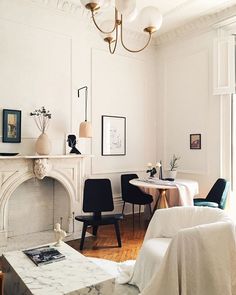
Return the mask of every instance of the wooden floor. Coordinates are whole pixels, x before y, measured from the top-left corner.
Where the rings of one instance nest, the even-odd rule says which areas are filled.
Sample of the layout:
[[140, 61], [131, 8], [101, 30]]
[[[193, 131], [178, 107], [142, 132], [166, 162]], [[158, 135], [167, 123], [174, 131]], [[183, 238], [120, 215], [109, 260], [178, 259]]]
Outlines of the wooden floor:
[[[67, 242], [70, 246], [77, 250], [86, 256], [93, 257], [102, 258], [115, 261], [120, 262], [131, 259], [136, 259], [140, 248], [141, 247], [148, 223], [141, 214], [140, 223], [138, 215], [135, 215], [135, 226], [133, 231], [132, 215], [126, 216], [124, 218], [120, 223], [120, 227], [122, 243], [122, 247], [120, 249], [117, 245], [117, 242], [115, 233], [114, 226], [101, 226], [98, 230], [97, 237], [93, 237], [93, 236], [86, 238], [83, 251], [79, 251], [80, 240], [76, 240]], [[3, 276], [0, 271], [0, 295], [2, 294], [2, 280]], [[91, 233], [91, 229], [88, 231]]]
[[[114, 227], [113, 225], [103, 226], [99, 227], [97, 237], [94, 236], [86, 238], [83, 251], [80, 251], [83, 255], [87, 256], [107, 259], [115, 261], [120, 262], [130, 259], [136, 259], [139, 250], [142, 244], [148, 223], [141, 214], [140, 222], [137, 214], [135, 217], [135, 223], [134, 232], [133, 230], [132, 215], [125, 216], [123, 221], [120, 222], [120, 227], [122, 243], [122, 247], [120, 249], [117, 245], [117, 242]], [[70, 246], [79, 251], [79, 250], [80, 240], [69, 241], [68, 243]], [[88, 231], [91, 233], [91, 230]]]

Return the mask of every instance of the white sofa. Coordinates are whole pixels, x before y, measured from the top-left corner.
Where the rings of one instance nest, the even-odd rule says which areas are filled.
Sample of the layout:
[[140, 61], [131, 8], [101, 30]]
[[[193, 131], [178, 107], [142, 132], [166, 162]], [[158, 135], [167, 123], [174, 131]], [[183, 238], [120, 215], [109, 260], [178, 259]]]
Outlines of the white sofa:
[[[234, 246], [235, 241], [234, 228], [232, 221], [223, 210], [205, 207], [172, 207], [174, 208], [162, 209], [156, 211], [149, 225], [141, 248], [135, 264], [126, 282], [138, 286], [141, 294], [154, 295], [205, 295], [218, 295], [211, 290], [220, 289], [218, 285], [211, 289], [204, 286], [206, 280], [210, 280], [207, 267], [212, 267], [213, 274], [216, 268], [215, 278], [218, 280], [222, 275], [222, 280], [227, 277], [227, 270], [223, 269], [233, 266], [233, 271], [236, 270], [235, 264], [228, 266], [229, 261], [224, 262], [223, 253], [221, 258], [221, 249], [227, 251]], [[206, 268], [204, 264], [207, 258], [213, 260]], [[201, 270], [205, 277], [195, 280]], [[219, 238], [224, 236], [228, 241], [227, 245]], [[188, 288], [194, 284], [196, 290], [190, 291]], [[224, 268], [218, 272], [217, 264], [219, 264]], [[211, 284], [218, 284], [213, 277]], [[235, 293], [228, 293], [224, 291], [223, 295]], [[228, 285], [235, 284], [231, 282], [227, 282]], [[236, 258], [235, 251], [232, 258]], [[217, 256], [215, 258], [214, 251]]]

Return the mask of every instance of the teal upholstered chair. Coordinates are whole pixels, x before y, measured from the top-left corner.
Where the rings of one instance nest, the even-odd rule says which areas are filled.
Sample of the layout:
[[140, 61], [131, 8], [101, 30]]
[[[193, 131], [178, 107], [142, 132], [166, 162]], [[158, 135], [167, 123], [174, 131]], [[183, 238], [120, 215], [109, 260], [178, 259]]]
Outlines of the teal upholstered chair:
[[227, 196], [229, 188], [229, 181], [228, 183], [225, 179], [219, 178], [215, 183], [209, 192], [206, 198], [204, 199], [200, 198], [194, 199], [194, 206], [205, 206], [210, 207], [223, 209], [225, 208]]

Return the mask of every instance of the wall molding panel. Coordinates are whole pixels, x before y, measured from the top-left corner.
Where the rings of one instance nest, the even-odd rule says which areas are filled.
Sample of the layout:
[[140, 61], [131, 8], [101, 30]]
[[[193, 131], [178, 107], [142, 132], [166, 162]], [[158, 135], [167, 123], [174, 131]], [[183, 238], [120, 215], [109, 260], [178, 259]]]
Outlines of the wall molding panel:
[[[165, 88], [164, 107], [164, 155], [164, 161], [167, 167], [171, 157], [174, 153], [180, 156], [181, 169], [183, 173], [188, 173], [207, 174], [207, 151], [205, 143], [205, 139], [208, 133], [207, 119], [209, 94], [209, 83], [208, 79], [209, 65], [209, 61], [208, 50], [203, 50], [165, 60]], [[189, 135], [192, 133], [201, 133], [203, 142], [202, 149], [198, 151], [190, 150], [189, 145]], [[180, 66], [182, 70], [180, 74], [179, 70]], [[176, 131], [171, 130], [175, 126]], [[198, 120], [201, 115], [202, 120]], [[195, 151], [195, 157], [192, 156]], [[193, 67], [194, 71], [190, 72]]]
[[[101, 50], [93, 49], [91, 59], [92, 73], [92, 77], [91, 81], [92, 85], [92, 120], [94, 128], [94, 138], [92, 148], [92, 154], [97, 155], [92, 160], [92, 174], [100, 174], [117, 173], [135, 171], [144, 171], [146, 163], [155, 160], [155, 147], [149, 145], [155, 133], [155, 109], [150, 107], [155, 105], [154, 96], [152, 85], [154, 76], [150, 70], [144, 59], [118, 54], [111, 56], [107, 51]], [[122, 156], [101, 156], [101, 115], [122, 116], [126, 117], [126, 144], [127, 148], [126, 155]], [[129, 72], [130, 79], [127, 80], [123, 74]], [[103, 77], [101, 77], [100, 70], [103, 67]]]

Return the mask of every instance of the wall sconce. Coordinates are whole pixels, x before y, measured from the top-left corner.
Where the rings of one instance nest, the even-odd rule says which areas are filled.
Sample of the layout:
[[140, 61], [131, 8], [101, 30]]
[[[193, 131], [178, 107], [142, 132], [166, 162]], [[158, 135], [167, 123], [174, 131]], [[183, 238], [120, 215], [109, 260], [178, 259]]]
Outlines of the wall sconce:
[[79, 137], [86, 138], [91, 138], [92, 136], [92, 127], [91, 122], [87, 121], [87, 100], [88, 88], [89, 87], [85, 86], [78, 89], [78, 98], [80, 95], [80, 91], [84, 89], [85, 89], [85, 121], [80, 124], [79, 133]]

